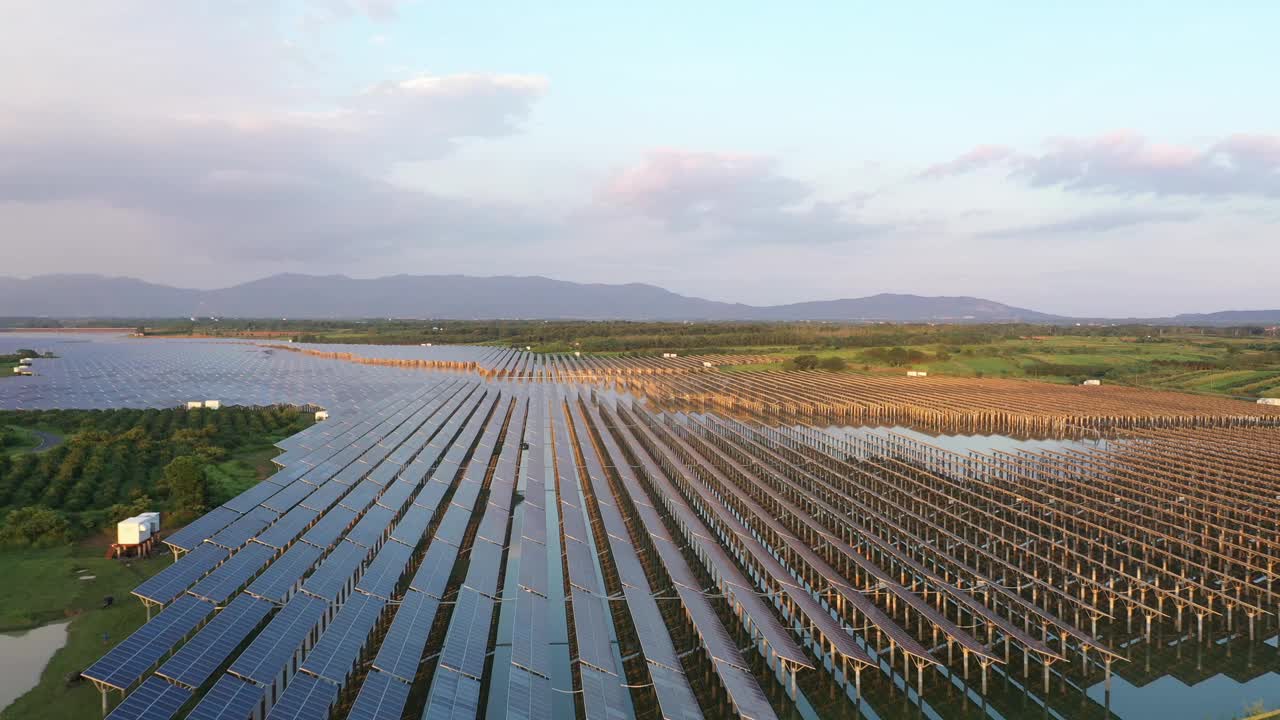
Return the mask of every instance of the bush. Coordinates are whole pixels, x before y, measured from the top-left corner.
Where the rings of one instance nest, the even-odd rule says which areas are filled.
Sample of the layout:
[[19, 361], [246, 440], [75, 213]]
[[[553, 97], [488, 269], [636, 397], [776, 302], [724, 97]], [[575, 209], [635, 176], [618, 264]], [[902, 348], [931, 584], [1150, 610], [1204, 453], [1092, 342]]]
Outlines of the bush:
[[829, 356], [819, 360], [818, 367], [824, 370], [835, 372], [847, 369], [848, 365], [844, 359], [838, 356]]
[[797, 370], [812, 370], [817, 368], [819, 364], [819, 358], [815, 355], [800, 355], [793, 358], [791, 361], [792, 366]]

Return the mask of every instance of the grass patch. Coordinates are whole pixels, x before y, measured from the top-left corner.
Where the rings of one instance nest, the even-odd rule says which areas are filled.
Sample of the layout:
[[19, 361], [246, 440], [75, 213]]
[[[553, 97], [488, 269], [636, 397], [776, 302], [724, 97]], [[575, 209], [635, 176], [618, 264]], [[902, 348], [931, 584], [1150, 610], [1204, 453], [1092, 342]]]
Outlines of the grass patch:
[[39, 438], [33, 433], [29, 429], [14, 425], [3, 426], [10, 430], [11, 443], [3, 447], [3, 451], [11, 456], [22, 454], [30, 451], [40, 444]]
[[279, 454], [279, 449], [272, 446], [234, 453], [229, 460], [205, 467], [210, 499], [210, 507], [222, 504], [275, 473], [277, 467], [271, 460]]
[[[71, 673], [79, 673], [143, 623], [147, 616], [141, 603], [129, 594], [133, 588], [171, 563], [168, 553], [158, 553], [149, 560], [116, 561], [104, 558], [105, 546], [99, 542], [53, 548], [0, 553], [0, 573], [7, 581], [0, 585], [0, 630], [11, 632], [70, 618], [66, 645], [55, 653], [42, 674], [38, 685], [0, 712], [0, 720], [53, 720], [100, 717], [100, 694], [87, 680], [68, 687], [65, 678]], [[115, 605], [102, 610], [103, 596], [115, 596]], [[79, 581], [79, 575], [94, 575], [95, 580]]]

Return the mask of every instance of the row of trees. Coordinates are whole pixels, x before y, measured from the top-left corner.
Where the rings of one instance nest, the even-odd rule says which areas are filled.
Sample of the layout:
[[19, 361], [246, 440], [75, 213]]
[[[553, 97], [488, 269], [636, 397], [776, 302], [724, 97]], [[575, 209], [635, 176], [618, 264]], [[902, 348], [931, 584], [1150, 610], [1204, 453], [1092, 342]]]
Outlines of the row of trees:
[[65, 442], [46, 452], [13, 455], [0, 453], [0, 512], [5, 519], [0, 538], [8, 542], [30, 542], [32, 521], [50, 541], [60, 541], [62, 534], [43, 520], [45, 511], [56, 513], [66, 521], [65, 533], [75, 536], [113, 525], [117, 520], [145, 509], [159, 509], [191, 517], [204, 511], [210, 500], [205, 468], [235, 453], [261, 449], [309, 425], [310, 415], [288, 407], [249, 408], [232, 406], [216, 410], [157, 409], [143, 410], [63, 410], [0, 412], [0, 425], [36, 427], [65, 435]]

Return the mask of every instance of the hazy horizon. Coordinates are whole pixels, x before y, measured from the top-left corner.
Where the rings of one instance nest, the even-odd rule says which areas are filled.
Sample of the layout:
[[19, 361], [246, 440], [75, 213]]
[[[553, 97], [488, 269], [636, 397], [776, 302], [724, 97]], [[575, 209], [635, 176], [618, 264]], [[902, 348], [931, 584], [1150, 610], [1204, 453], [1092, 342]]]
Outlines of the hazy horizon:
[[1147, 316], [1277, 307], [1274, 270], [1280, 263], [1280, 101], [1266, 91], [1278, 52], [1269, 36], [1280, 9], [1227, 12], [1207, 6], [1077, 4], [1066, 7], [974, 3], [952, 8], [841, 4], [815, 10], [724, 3], [524, 6], [487, 3], [445, 5], [407, 0], [240, 0], [161, 4], [0, 1], [0, 79], [0, 224], [13, 245], [0, 274], [98, 273], [203, 290], [284, 272], [372, 277], [395, 274], [538, 275], [575, 282], [646, 283], [688, 296], [760, 305], [893, 293], [977, 297], [1071, 317]]

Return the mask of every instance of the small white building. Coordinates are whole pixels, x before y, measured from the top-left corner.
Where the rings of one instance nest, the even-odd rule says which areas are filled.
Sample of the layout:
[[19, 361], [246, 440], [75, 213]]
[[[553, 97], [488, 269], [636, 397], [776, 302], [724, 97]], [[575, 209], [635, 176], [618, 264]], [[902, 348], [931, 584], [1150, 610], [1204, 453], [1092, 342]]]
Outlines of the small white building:
[[34, 363], [34, 358], [28, 357], [24, 357], [19, 360], [19, 365], [29, 366]]
[[204, 406], [202, 401], [188, 401], [186, 404], [186, 408], [189, 410], [196, 409], [200, 409]]
[[1100, 386], [1103, 382], [1099, 379], [1086, 379], [1081, 385], [1088, 386]]
[[137, 519], [146, 521], [150, 527], [150, 531], [153, 535], [159, 532], [161, 526], [160, 521], [160, 513], [152, 511], [139, 514], [136, 518]]
[[148, 519], [139, 516], [128, 518], [117, 523], [117, 544], [124, 545], [138, 545], [148, 540], [152, 536], [151, 523]]
[[34, 376], [34, 369], [30, 366], [19, 366], [14, 368], [14, 372], [20, 375], [29, 376]]
[[1280, 406], [1280, 398], [1260, 398], [1257, 402], [1257, 404], [1277, 406]]
[[703, 361], [703, 367], [706, 368], [711, 368], [713, 367], [713, 363], [709, 361]]
[[906, 373], [908, 377], [925, 377], [929, 374], [925, 371], [910, 370]]
[[314, 418], [316, 422], [327, 420], [329, 418], [329, 414], [327, 410], [320, 410], [315, 412]]
[[208, 400], [204, 401], [204, 408], [216, 410], [220, 408], [220, 401], [216, 400]]

